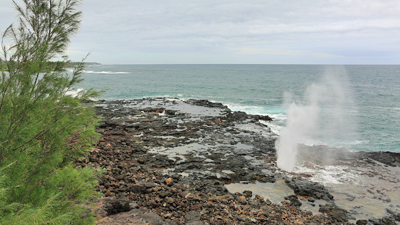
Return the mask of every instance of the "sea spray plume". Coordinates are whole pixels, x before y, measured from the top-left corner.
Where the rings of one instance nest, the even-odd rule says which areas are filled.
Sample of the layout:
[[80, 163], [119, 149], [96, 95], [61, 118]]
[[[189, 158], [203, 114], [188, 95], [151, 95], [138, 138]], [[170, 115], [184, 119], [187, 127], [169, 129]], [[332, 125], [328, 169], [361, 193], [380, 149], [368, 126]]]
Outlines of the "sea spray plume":
[[[346, 113], [350, 108], [355, 106], [348, 83], [345, 69], [342, 67], [327, 67], [321, 82], [309, 86], [305, 92], [302, 103], [288, 102], [287, 98], [284, 104], [288, 106], [286, 128], [281, 132], [279, 137], [275, 144], [277, 151], [277, 164], [281, 169], [292, 172], [297, 161], [298, 147], [298, 143], [309, 144], [339, 142], [344, 139], [349, 138], [353, 138], [355, 133], [355, 121]], [[287, 92], [284, 97], [290, 96]]]
[[293, 103], [289, 107], [287, 114], [288, 118], [286, 127], [280, 134], [280, 136], [276, 142], [276, 147], [278, 156], [277, 161], [278, 167], [284, 170], [288, 171], [292, 171], [295, 164], [296, 164], [297, 152], [297, 145], [303, 141], [304, 137], [308, 135], [311, 130], [317, 129], [319, 109], [317, 105], [313, 104], [308, 106], [304, 106]]

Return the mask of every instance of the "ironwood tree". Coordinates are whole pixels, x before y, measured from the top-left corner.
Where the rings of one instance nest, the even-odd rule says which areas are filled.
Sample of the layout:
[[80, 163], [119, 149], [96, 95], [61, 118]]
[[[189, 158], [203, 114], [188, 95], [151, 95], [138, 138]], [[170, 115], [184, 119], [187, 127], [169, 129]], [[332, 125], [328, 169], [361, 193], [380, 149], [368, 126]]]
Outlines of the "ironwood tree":
[[[73, 96], [69, 94], [76, 84], [83, 81], [84, 62], [76, 63], [72, 72], [66, 70], [66, 65], [70, 64], [66, 51], [72, 37], [78, 30], [81, 21], [82, 13], [76, 8], [80, 5], [80, 0], [23, 0], [20, 5], [13, 1], [18, 15], [17, 25], [9, 25], [2, 34], [0, 62], [2, 66], [0, 85], [0, 224], [90, 224], [94, 223], [94, 217], [85, 214], [87, 209], [80, 204], [87, 198], [95, 196], [96, 177], [101, 173], [90, 167], [75, 168], [73, 161], [85, 156], [99, 136], [94, 129], [98, 120], [92, 107], [85, 104], [100, 93], [92, 89], [80, 92]], [[57, 59], [57, 63], [49, 63]]]

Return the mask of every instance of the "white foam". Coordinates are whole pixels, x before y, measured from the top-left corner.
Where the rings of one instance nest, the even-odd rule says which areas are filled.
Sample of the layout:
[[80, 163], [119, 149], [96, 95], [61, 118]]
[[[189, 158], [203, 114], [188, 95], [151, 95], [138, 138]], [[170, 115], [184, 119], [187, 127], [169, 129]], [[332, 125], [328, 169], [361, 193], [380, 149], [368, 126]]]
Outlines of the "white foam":
[[257, 106], [245, 105], [233, 103], [227, 103], [228, 108], [232, 110], [233, 111], [242, 111], [248, 114], [257, 115], [269, 116], [274, 120], [272, 121], [258, 121], [261, 123], [268, 126], [274, 133], [279, 134], [284, 129], [287, 118], [286, 112], [286, 108], [282, 107], [266, 108], [268, 107]]
[[227, 104], [228, 108], [229, 108], [233, 111], [242, 111], [247, 113], [248, 114], [264, 115], [268, 115], [265, 113], [265, 109], [264, 107], [256, 106], [237, 105], [234, 104]]
[[277, 125], [272, 121], [264, 121], [260, 120], [259, 122], [262, 124], [263, 124], [269, 127], [270, 128], [273, 133], [274, 131], [274, 133], [279, 135], [280, 133], [284, 128], [285, 127]]
[[80, 94], [84, 94], [86, 91], [85, 89], [79, 88], [78, 89], [72, 88], [73, 89], [68, 89], [70, 90], [66, 91], [65, 95], [70, 96], [74, 98], [80, 95]]
[[303, 173], [313, 175], [308, 180], [326, 185], [335, 184], [350, 184], [359, 185], [362, 179], [359, 174], [355, 173], [354, 171], [350, 171], [347, 166], [316, 166], [316, 164], [313, 168], [300, 166], [295, 166], [293, 170], [294, 173]]
[[276, 114], [269, 114], [270, 117], [275, 121], [281, 121], [283, 122], [287, 120], [287, 114], [285, 113], [278, 113]]
[[[76, 88], [70, 88], [69, 90], [65, 92], [65, 94], [66, 96], [70, 96], [74, 98], [75, 98], [86, 93], [86, 90], [81, 88], [74, 89]], [[93, 98], [88, 98], [93, 101], [97, 101], [97, 99]]]

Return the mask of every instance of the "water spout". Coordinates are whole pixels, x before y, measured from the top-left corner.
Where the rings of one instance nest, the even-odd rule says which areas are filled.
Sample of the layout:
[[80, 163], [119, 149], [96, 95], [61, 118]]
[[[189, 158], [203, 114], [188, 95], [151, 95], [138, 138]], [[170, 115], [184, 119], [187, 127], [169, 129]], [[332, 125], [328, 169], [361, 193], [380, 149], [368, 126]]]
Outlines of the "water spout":
[[332, 144], [328, 141], [339, 143], [339, 140], [350, 138], [355, 132], [355, 122], [347, 113], [354, 105], [354, 103], [347, 79], [346, 71], [341, 67], [329, 67], [326, 71], [321, 81], [317, 83], [310, 85], [305, 92], [302, 101], [296, 103], [291, 100], [286, 100], [291, 102], [284, 102], [289, 106], [287, 114], [286, 128], [281, 132], [279, 137], [275, 144], [277, 151], [277, 164], [281, 169], [292, 172], [297, 162], [298, 148], [298, 143], [309, 144]]

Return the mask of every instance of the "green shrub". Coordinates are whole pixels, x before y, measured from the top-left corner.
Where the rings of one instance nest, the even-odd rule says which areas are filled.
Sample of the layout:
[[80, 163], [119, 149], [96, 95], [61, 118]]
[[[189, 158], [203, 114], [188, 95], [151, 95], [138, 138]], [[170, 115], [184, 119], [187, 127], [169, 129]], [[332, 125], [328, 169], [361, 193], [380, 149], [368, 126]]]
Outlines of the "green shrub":
[[[83, 62], [76, 64], [72, 73], [66, 72], [65, 67], [70, 63], [64, 53], [72, 36], [79, 28], [81, 12], [76, 10], [79, 0], [23, 0], [24, 6], [15, 5], [19, 15], [19, 27], [9, 26], [3, 34], [3, 53], [0, 57], [0, 65], [2, 65], [0, 85], [0, 169], [0, 224], [40, 224], [44, 223], [65, 224], [89, 224], [94, 222], [92, 216], [83, 216], [87, 209], [80, 203], [86, 199], [95, 196], [96, 176], [100, 174], [90, 167], [79, 169], [73, 167], [72, 160], [86, 156], [88, 150], [99, 137], [94, 128], [98, 120], [92, 107], [83, 107], [82, 103], [96, 97], [99, 93], [93, 90], [82, 91], [76, 96], [71, 96], [66, 93], [82, 80]], [[48, 63], [61, 55], [65, 61]]]

